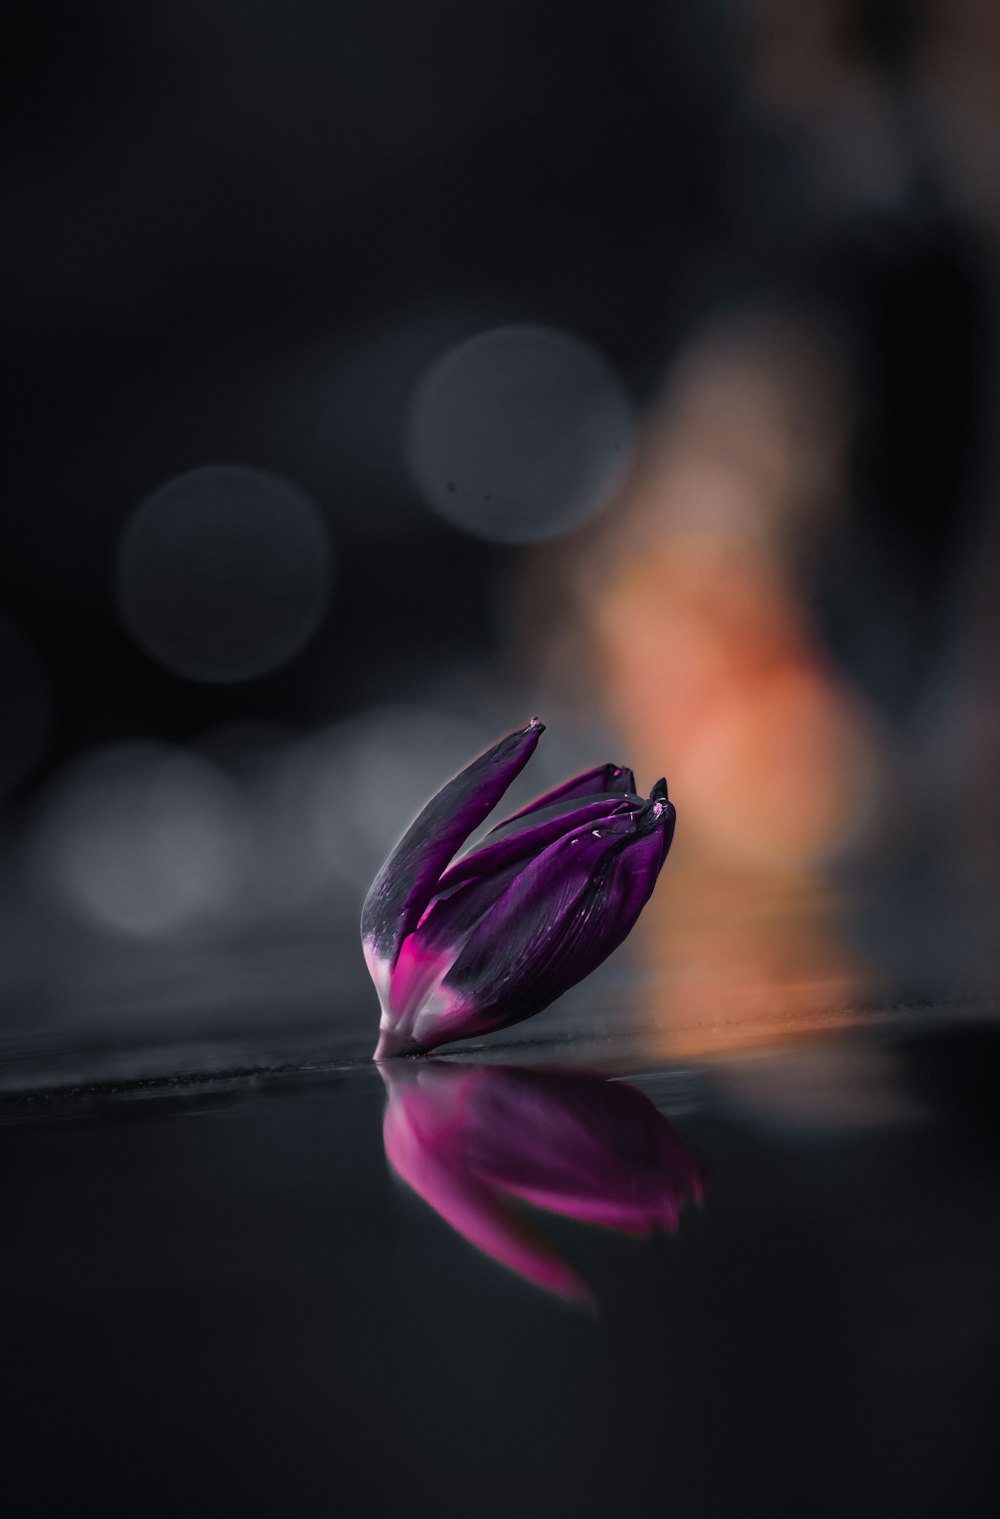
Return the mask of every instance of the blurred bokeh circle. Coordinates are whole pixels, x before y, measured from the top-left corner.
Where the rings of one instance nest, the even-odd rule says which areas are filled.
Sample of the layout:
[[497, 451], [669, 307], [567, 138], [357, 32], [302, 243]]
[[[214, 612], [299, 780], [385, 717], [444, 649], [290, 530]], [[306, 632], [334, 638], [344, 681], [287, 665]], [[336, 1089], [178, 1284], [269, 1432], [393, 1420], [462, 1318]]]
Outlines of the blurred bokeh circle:
[[239, 792], [216, 766], [189, 752], [156, 744], [129, 744], [92, 752], [57, 784], [42, 818], [34, 845], [35, 872], [45, 896], [61, 900], [78, 916], [102, 930], [148, 939], [203, 927], [230, 915], [239, 901], [253, 852], [245, 812]]
[[122, 618], [141, 647], [174, 673], [201, 682], [239, 682], [279, 668], [302, 648], [319, 626], [330, 600], [331, 550], [324, 524], [313, 502], [285, 480], [259, 470], [234, 466], [213, 466], [190, 471], [166, 483], [141, 503], [123, 533], [118, 562], [118, 599]]
[[492, 737], [489, 725], [431, 707], [396, 704], [376, 707], [312, 735], [289, 747], [257, 794], [256, 813], [261, 831], [264, 866], [258, 871], [257, 893], [279, 895], [286, 904], [326, 894], [348, 900], [356, 916], [370, 881], [395, 842], [446, 777], [460, 767], [464, 759], [484, 749]]
[[632, 407], [624, 386], [597, 352], [573, 335], [548, 327], [525, 325], [489, 330], [452, 348], [429, 369], [417, 389], [409, 418], [408, 453], [413, 477], [427, 505], [466, 532], [498, 542], [522, 545], [556, 537], [582, 524], [605, 505], [620, 479], [632, 428]]

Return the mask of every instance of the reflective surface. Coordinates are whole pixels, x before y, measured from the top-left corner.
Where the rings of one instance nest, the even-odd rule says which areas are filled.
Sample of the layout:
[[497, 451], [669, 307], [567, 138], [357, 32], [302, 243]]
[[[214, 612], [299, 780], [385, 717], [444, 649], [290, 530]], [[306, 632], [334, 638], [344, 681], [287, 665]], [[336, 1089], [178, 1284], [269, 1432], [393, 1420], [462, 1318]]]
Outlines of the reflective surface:
[[[349, 1040], [276, 1063], [237, 1045], [199, 1051], [200, 1071], [138, 1084], [117, 1078], [3, 1095], [2, 1114], [8, 1467], [39, 1481], [58, 1512], [84, 1489], [110, 1495], [115, 1510], [385, 1514], [405, 1503], [443, 1515], [963, 1513], [992, 1513], [998, 1492], [993, 1418], [1000, 1389], [996, 1091], [1000, 1041], [995, 1025], [950, 1013], [698, 1066], [645, 1065], [637, 1044], [607, 1035], [521, 1043], [391, 1067], [384, 1081]], [[555, 1272], [569, 1303], [528, 1278], [539, 1264]], [[704, 1205], [684, 1207], [679, 1229], [659, 1229], [705, 1181]], [[498, 1260], [528, 1241], [524, 1260]]]
[[569, 1301], [593, 1303], [589, 1288], [512, 1205], [521, 1201], [566, 1217], [642, 1238], [675, 1228], [686, 1196], [704, 1197], [704, 1179], [700, 1166], [664, 1118], [634, 1087], [592, 1074], [556, 1069], [453, 1065], [442, 1062], [389, 1062], [379, 1067], [388, 1095], [383, 1131], [387, 1162], [394, 1173], [474, 1246], [528, 1280]]

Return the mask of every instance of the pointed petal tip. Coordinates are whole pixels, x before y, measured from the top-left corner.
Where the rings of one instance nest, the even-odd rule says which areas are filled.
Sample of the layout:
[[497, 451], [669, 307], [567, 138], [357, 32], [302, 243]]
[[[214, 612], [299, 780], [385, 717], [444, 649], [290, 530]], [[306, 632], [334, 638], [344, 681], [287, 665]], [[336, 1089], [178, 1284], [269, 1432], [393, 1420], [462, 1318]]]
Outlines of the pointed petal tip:
[[368, 893], [362, 911], [361, 927], [369, 961], [383, 962], [392, 975], [403, 940], [413, 932], [429, 904], [442, 873], [471, 832], [480, 826], [533, 754], [544, 726], [536, 717], [524, 728], [507, 734], [468, 764], [432, 797], [389, 854]]

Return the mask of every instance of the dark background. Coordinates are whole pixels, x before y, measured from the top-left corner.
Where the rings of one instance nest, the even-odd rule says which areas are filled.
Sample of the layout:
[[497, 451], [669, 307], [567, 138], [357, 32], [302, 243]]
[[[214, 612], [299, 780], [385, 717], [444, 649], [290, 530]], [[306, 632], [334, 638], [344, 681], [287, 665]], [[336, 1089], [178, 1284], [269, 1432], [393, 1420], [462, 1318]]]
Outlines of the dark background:
[[[41, 693], [27, 676], [4, 697], [11, 728], [26, 727], [22, 786], [94, 743], [137, 735], [186, 742], [221, 721], [313, 724], [357, 711], [454, 662], [455, 643], [485, 658], [503, 641], [515, 552], [454, 531], [424, 507], [397, 460], [407, 398], [424, 366], [458, 337], [510, 321], [555, 324], [597, 346], [642, 403], [685, 338], [707, 314], [780, 297], [847, 332], [863, 421], [853, 450], [853, 502], [826, 563], [808, 581], [837, 649], [884, 705], [906, 712], [954, 615], [953, 568], [977, 518], [983, 411], [993, 347], [981, 208], [964, 204], [917, 97], [942, 39], [936, 7], [878, 2], [805, 6], [523, 3], [197, 3], [5, 5], [2, 326], [11, 391], [4, 465], [0, 603], [42, 670]], [[122, 528], [140, 500], [175, 474], [215, 462], [255, 465], [291, 479], [319, 504], [337, 556], [333, 597], [317, 637], [285, 667], [250, 683], [206, 685], [174, 676], [137, 648], [115, 613], [114, 563]], [[890, 124], [866, 118], [822, 161], [812, 140], [838, 109], [831, 79], [863, 80]], [[887, 131], [899, 138], [893, 182], [870, 189], [864, 179]], [[888, 596], [897, 649], [887, 658], [878, 605]], [[381, 341], [383, 367], [362, 357]]]

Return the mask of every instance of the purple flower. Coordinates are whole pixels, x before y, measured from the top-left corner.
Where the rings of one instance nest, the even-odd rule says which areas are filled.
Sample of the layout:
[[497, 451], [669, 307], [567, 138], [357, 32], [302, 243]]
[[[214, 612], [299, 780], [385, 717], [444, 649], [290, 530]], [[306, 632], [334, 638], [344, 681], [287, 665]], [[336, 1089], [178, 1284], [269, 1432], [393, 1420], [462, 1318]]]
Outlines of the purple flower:
[[428, 803], [393, 850], [367, 895], [361, 923], [364, 954], [381, 1002], [380, 1037], [374, 1059], [426, 1051], [446, 1042], [508, 1026], [534, 1015], [591, 972], [625, 939], [651, 893], [673, 837], [675, 814], [662, 779], [646, 801], [637, 795], [630, 770], [609, 764], [585, 772], [544, 795], [495, 829], [452, 864], [456, 852], [488, 815], [531, 756], [544, 725], [535, 718], [527, 727], [502, 739], [463, 770]]
[[567, 1217], [642, 1238], [676, 1227], [684, 1200], [704, 1196], [704, 1176], [700, 1165], [664, 1117], [642, 1093], [627, 1084], [580, 1071], [463, 1065], [435, 1061], [381, 1067], [388, 1094], [383, 1130], [386, 1157], [394, 1172], [464, 1238], [495, 1260], [544, 1289], [570, 1301], [591, 1302], [590, 1290], [525, 1218], [516, 1204], [525, 1203]]

